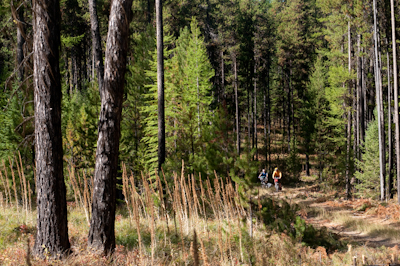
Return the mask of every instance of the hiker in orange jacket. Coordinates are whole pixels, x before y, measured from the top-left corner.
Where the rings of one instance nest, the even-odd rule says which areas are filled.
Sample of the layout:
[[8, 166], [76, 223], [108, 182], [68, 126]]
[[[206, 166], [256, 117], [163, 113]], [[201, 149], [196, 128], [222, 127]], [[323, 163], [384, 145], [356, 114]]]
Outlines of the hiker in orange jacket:
[[282, 173], [283, 172], [279, 171], [278, 167], [276, 167], [273, 172], [272, 177], [274, 180], [276, 191], [282, 190], [282, 188], [280, 180], [282, 177]]

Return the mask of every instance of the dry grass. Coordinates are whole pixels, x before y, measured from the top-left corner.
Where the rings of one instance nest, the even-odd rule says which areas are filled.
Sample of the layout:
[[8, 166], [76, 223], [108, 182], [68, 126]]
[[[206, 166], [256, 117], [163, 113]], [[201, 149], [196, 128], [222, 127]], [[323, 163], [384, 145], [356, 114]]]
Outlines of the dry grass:
[[[136, 177], [128, 173], [123, 165], [123, 193], [125, 197], [125, 205], [118, 208], [116, 219], [116, 237], [117, 247], [112, 257], [101, 257], [88, 253], [86, 247], [89, 228], [88, 221], [90, 214], [90, 177], [76, 175], [73, 168], [70, 168], [69, 177], [72, 182], [75, 202], [70, 202], [68, 206], [68, 221], [69, 235], [73, 254], [63, 261], [51, 260], [39, 260], [28, 255], [34, 243], [36, 213], [31, 207], [28, 182], [17, 187], [16, 178], [10, 179], [6, 176], [6, 172], [0, 173], [0, 209], [0, 265], [251, 265], [337, 265], [350, 264], [353, 257], [364, 254], [369, 262], [386, 262], [398, 254], [397, 249], [384, 248], [372, 250], [365, 247], [353, 247], [351, 251], [343, 250], [328, 255], [324, 247], [311, 249], [293, 241], [288, 235], [269, 230], [246, 209], [242, 206], [237, 184], [233, 184], [229, 178], [223, 179], [216, 175], [212, 179], [183, 173], [171, 175], [169, 187], [165, 175], [143, 176]], [[318, 215], [325, 216], [330, 214], [321, 210]], [[19, 177], [24, 178], [20, 166]], [[17, 200], [13, 199], [13, 195], [17, 195]]]

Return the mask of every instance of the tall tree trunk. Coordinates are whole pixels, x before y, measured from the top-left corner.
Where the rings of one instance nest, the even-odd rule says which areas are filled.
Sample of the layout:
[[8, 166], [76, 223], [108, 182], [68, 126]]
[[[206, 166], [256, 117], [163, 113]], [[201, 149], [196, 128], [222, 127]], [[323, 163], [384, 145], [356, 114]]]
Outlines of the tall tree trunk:
[[161, 171], [162, 164], [165, 162], [165, 111], [164, 88], [164, 69], [163, 46], [163, 29], [162, 4], [162, 0], [156, 0], [156, 19], [157, 41], [157, 76], [158, 98], [158, 170]]
[[70, 248], [67, 223], [66, 190], [63, 173], [63, 156], [61, 125], [61, 100], [62, 96], [59, 63], [60, 31], [60, 6], [58, 0], [39, 0], [34, 2], [33, 8], [34, 20], [33, 24], [34, 32], [33, 40], [34, 58], [34, 92], [35, 126], [36, 183], [37, 197], [37, 232], [33, 251], [37, 256], [44, 257], [49, 253], [51, 257], [59, 257], [65, 254]]
[[[365, 135], [368, 122], [369, 122], [368, 117], [368, 107], [367, 103], [368, 99], [367, 93], [366, 78], [366, 60], [364, 56], [362, 56], [361, 61], [361, 65], [362, 65], [361, 69], [362, 73], [361, 72], [362, 82], [362, 94], [363, 100], [362, 104], [363, 108], [363, 120], [362, 127], [363, 125], [362, 134], [362, 139], [364, 142], [365, 138]], [[362, 47], [362, 53], [364, 49]]]
[[24, 7], [23, 9], [22, 5], [18, 11], [17, 34], [17, 67], [19, 67], [18, 72], [18, 79], [23, 82], [24, 76], [24, 67], [20, 64], [23, 62], [24, 58], [24, 50], [23, 48], [25, 43], [25, 39], [24, 12]]
[[254, 140], [256, 152], [255, 157], [256, 155], [256, 160], [258, 160], [258, 156], [257, 141], [258, 141], [257, 134], [257, 80], [256, 76], [257, 72], [257, 66], [256, 61], [255, 59], [254, 70], [254, 111], [253, 109], [254, 117], [254, 136], [255, 142]]
[[271, 163], [271, 155], [270, 157], [271, 151], [271, 115], [270, 117], [271, 109], [270, 90], [270, 56], [268, 53], [267, 58], [267, 113], [268, 133], [268, 155], [267, 153], [268, 161], [268, 167], [270, 167]]
[[[365, 130], [364, 125], [365, 111], [363, 103], [364, 103], [363, 85], [363, 69], [361, 53], [361, 36], [362, 35], [358, 34], [357, 39], [357, 78], [358, 110], [358, 120], [357, 124], [359, 125], [359, 135], [358, 139], [359, 139], [358, 143], [359, 147], [364, 139]], [[358, 147], [357, 154], [357, 158], [360, 159], [360, 150]]]
[[129, 26], [132, 16], [131, 12], [132, 0], [123, 0], [117, 1], [112, 1], [108, 32], [105, 59], [105, 71], [103, 89], [101, 96], [101, 106], [100, 117], [98, 127], [98, 138], [97, 145], [92, 208], [92, 215], [88, 239], [88, 244], [89, 248], [101, 254], [106, 255], [112, 253], [115, 248], [115, 229], [116, 187], [116, 181], [118, 166], [118, 162], [121, 116], [127, 56], [129, 41]]
[[381, 194], [380, 199], [383, 201], [385, 198], [385, 157], [384, 136], [384, 132], [383, 127], [384, 121], [382, 121], [383, 110], [381, 94], [382, 93], [381, 82], [381, 73], [379, 60], [378, 43], [377, 11], [376, 0], [373, 0], [374, 22], [374, 54], [375, 70], [376, 100], [376, 104], [378, 112], [378, 116], [379, 146], [379, 151], [380, 173], [380, 190]]
[[[352, 106], [351, 102], [352, 92], [352, 86], [351, 81], [349, 81], [348, 88], [348, 93], [349, 97], [348, 101], [349, 101], [347, 108], [348, 108], [347, 119], [347, 139], [346, 160], [346, 197], [348, 200], [351, 196], [351, 192], [350, 163], [351, 132], [352, 116], [350, 107]], [[350, 19], [348, 22], [348, 67], [349, 75], [351, 72], [351, 67], [352, 69], [351, 62], [351, 34]]]
[[[247, 85], [247, 118], [248, 138], [248, 147], [250, 150], [251, 140], [251, 126], [252, 128], [251, 118], [250, 109], [252, 105], [251, 103], [252, 101], [250, 100], [251, 96], [251, 92], [250, 87], [251, 86]], [[246, 83], [248, 83], [247, 81]]]
[[395, 132], [396, 140], [395, 138], [396, 156], [396, 164], [397, 181], [398, 201], [400, 205], [400, 192], [399, 194], [400, 188], [400, 124], [399, 117], [398, 88], [397, 65], [396, 39], [396, 33], [394, 7], [394, 0], [390, 0], [391, 10], [391, 15], [392, 35], [393, 65], [393, 77], [394, 83], [393, 81], [394, 99], [394, 112]]
[[240, 123], [239, 114], [238, 93], [238, 89], [237, 66], [237, 62], [236, 55], [234, 55], [234, 78], [235, 97], [236, 123], [237, 142], [237, 152], [239, 156], [240, 154], [240, 126], [239, 121]]
[[358, 159], [360, 159], [360, 155], [361, 135], [363, 121], [362, 104], [362, 93], [361, 89], [362, 85], [361, 66], [361, 56], [360, 58], [361, 50], [361, 37], [359, 33], [357, 36], [357, 71], [356, 92], [356, 96], [357, 108], [356, 113], [357, 141], [357, 150], [355, 151], [357, 160]]
[[101, 43], [101, 40], [98, 17], [97, 12], [97, 7], [96, 0], [89, 0], [89, 8], [91, 25], [92, 45], [92, 50], [94, 58], [94, 66], [96, 69], [99, 88], [100, 94], [102, 91], [102, 89], [104, 81], [104, 74], [103, 55]]
[[393, 192], [392, 194], [393, 186], [393, 153], [392, 128], [392, 107], [391, 109], [392, 98], [391, 93], [392, 95], [391, 79], [390, 64], [389, 49], [389, 45], [387, 41], [387, 65], [388, 87], [388, 134], [388, 179], [387, 190], [386, 194], [388, 198], [393, 198]]
[[291, 92], [292, 88], [291, 87], [291, 83], [290, 79], [291, 79], [290, 75], [290, 71], [289, 70], [287, 74], [288, 90], [288, 95], [287, 93], [288, 101], [287, 108], [288, 112], [287, 117], [288, 115], [288, 122], [287, 126], [288, 134], [287, 138], [288, 144], [288, 153], [290, 153], [291, 147], [291, 122], [292, 124], [291, 117], [292, 119], [291, 112], [292, 111], [291, 108], [292, 104], [291, 103], [292, 99], [291, 98]]
[[224, 108], [226, 106], [226, 102], [225, 87], [225, 79], [224, 62], [224, 57], [222, 49], [221, 52], [221, 91], [223, 104]]

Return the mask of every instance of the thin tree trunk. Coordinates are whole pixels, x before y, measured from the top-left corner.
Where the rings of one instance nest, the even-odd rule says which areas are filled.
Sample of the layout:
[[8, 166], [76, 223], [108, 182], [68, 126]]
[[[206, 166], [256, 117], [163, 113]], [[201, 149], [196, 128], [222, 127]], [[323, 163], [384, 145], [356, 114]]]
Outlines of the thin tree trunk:
[[163, 33], [162, 0], [156, 0], [156, 14], [157, 46], [157, 76], [158, 98], [158, 170], [161, 171], [162, 164], [165, 162], [165, 111], [164, 88], [164, 69], [163, 46]]
[[268, 161], [268, 167], [270, 167], [271, 163], [271, 120], [270, 111], [271, 113], [270, 102], [271, 104], [270, 95], [270, 56], [268, 53], [267, 60], [267, 113], [268, 133], [268, 155], [267, 153]]
[[96, 0], [89, 0], [89, 9], [91, 25], [92, 45], [92, 50], [94, 58], [94, 65], [96, 69], [99, 88], [100, 94], [102, 91], [102, 89], [104, 81], [104, 74], [103, 55], [101, 43], [101, 40], [98, 17], [97, 12], [97, 7]]
[[[350, 107], [352, 106], [350, 98], [352, 97], [351, 81], [350, 80], [348, 86], [349, 102], [347, 108], [348, 108], [347, 119], [347, 140], [346, 161], [346, 197], [348, 200], [351, 196], [350, 169], [350, 158], [351, 136], [351, 128], [352, 116]], [[351, 72], [351, 67], [352, 69], [351, 62], [351, 34], [350, 19], [348, 22], [348, 67], [349, 75]]]
[[380, 199], [383, 201], [385, 198], [385, 157], [384, 136], [384, 131], [382, 125], [385, 121], [382, 121], [382, 116], [383, 110], [382, 106], [381, 91], [382, 93], [381, 85], [380, 66], [379, 61], [378, 42], [377, 14], [376, 0], [373, 0], [374, 22], [374, 47], [375, 67], [376, 99], [376, 103], [378, 112], [378, 116], [379, 146], [379, 150], [380, 172], [380, 190], [381, 194]]
[[59, 63], [60, 31], [60, 6], [58, 0], [34, 0], [33, 9], [34, 19], [33, 24], [34, 34], [33, 39], [34, 61], [34, 97], [35, 119], [35, 147], [36, 169], [37, 211], [37, 230], [33, 253], [40, 257], [46, 257], [49, 253], [51, 257], [61, 257], [69, 250], [70, 246], [68, 235], [67, 219], [66, 190], [63, 173], [63, 155], [61, 125], [61, 100], [62, 96]]
[[18, 11], [18, 15], [17, 38], [17, 67], [19, 67], [18, 72], [18, 79], [23, 82], [24, 76], [24, 67], [20, 65], [23, 62], [24, 58], [24, 49], [23, 49], [25, 42], [25, 38], [24, 13], [24, 9], [22, 6]]
[[[251, 140], [251, 124], [252, 126], [251, 119], [250, 110], [251, 106], [250, 99], [251, 95], [250, 86], [247, 84], [247, 118], [247, 123], [248, 143], [248, 147], [250, 150]], [[247, 81], [246, 83], [248, 83]]]
[[356, 144], [357, 142], [356, 157], [358, 159], [360, 159], [360, 155], [361, 135], [363, 121], [362, 104], [362, 94], [361, 87], [362, 89], [361, 62], [361, 56], [360, 58], [361, 50], [361, 37], [359, 33], [357, 36], [357, 71], [356, 92], [356, 97], [357, 107], [356, 116], [357, 140]]
[[226, 104], [225, 85], [225, 78], [224, 65], [224, 61], [223, 52], [221, 49], [221, 85], [223, 106], [227, 105]]
[[237, 70], [237, 66], [236, 55], [234, 55], [234, 78], [235, 96], [235, 100], [236, 118], [236, 124], [237, 142], [237, 152], [240, 157], [240, 134], [239, 130], [240, 128], [239, 121], [240, 123], [239, 114], [238, 94], [238, 87]]
[[131, 8], [132, 4], [132, 0], [121, 0], [119, 1], [112, 1], [105, 58], [105, 71], [103, 89], [101, 96], [101, 106], [100, 117], [98, 127], [98, 138], [97, 145], [92, 208], [92, 215], [88, 239], [88, 247], [94, 251], [107, 256], [115, 250], [115, 220], [116, 198], [116, 180], [118, 168], [119, 143], [120, 135], [120, 126], [124, 87], [127, 56], [129, 41], [129, 26], [132, 16]]
[[258, 160], [258, 155], [257, 140], [258, 142], [257, 133], [257, 80], [256, 76], [257, 72], [257, 65], [255, 62], [254, 69], [254, 97], [254, 111], [253, 109], [254, 115], [254, 131], [255, 147], [256, 151], [255, 156], [256, 156], [256, 160]]
[[387, 41], [387, 65], [388, 87], [388, 139], [388, 175], [387, 194], [386, 192], [387, 198], [393, 198], [392, 190], [393, 190], [393, 158], [393, 154], [392, 127], [392, 107], [391, 109], [392, 98], [391, 93], [392, 95], [391, 79], [390, 64], [389, 49], [389, 45]]
[[291, 126], [291, 117], [292, 119], [291, 112], [291, 100], [292, 102], [291, 95], [291, 89], [292, 91], [290, 77], [290, 73], [288, 70], [289, 73], [287, 73], [288, 91], [287, 98], [288, 96], [288, 102], [287, 106], [288, 114], [287, 113], [288, 121], [287, 127], [288, 133], [287, 139], [288, 143], [288, 153], [290, 153], [291, 147]]
[[[363, 83], [363, 64], [361, 54], [361, 37], [360, 33], [357, 37], [357, 48], [358, 52], [357, 59], [357, 81], [358, 101], [358, 108], [359, 116], [358, 120], [359, 126], [359, 145], [361, 145], [361, 141], [365, 140], [364, 139], [365, 130], [364, 126], [365, 114], [364, 102]], [[358, 157], [360, 160], [360, 149], [358, 149]]]
[[390, 0], [391, 8], [391, 16], [392, 34], [393, 66], [393, 76], [394, 84], [393, 82], [394, 96], [394, 115], [396, 143], [395, 142], [396, 150], [396, 163], [397, 167], [396, 171], [397, 175], [397, 184], [398, 198], [398, 202], [400, 205], [400, 192], [399, 194], [400, 188], [400, 133], [399, 112], [398, 105], [399, 107], [398, 98], [398, 86], [397, 67], [397, 63], [396, 40], [396, 31], [394, 13], [394, 0]]
[[[368, 122], [369, 122], [368, 117], [368, 108], [367, 101], [368, 99], [367, 94], [366, 77], [366, 73], [365, 69], [366, 65], [366, 60], [364, 56], [361, 59], [361, 65], [362, 63], [361, 71], [362, 71], [361, 75], [362, 79], [362, 94], [363, 100], [362, 104], [363, 108], [363, 120], [362, 127], [363, 125], [362, 134], [362, 139], [364, 142], [365, 138], [365, 134]], [[364, 50], [363, 48], [362, 51]]]

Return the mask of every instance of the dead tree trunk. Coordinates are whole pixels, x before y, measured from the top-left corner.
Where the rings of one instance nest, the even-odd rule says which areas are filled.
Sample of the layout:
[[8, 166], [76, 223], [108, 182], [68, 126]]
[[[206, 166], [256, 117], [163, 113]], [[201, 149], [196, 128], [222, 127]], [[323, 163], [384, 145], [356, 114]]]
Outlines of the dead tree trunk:
[[103, 89], [101, 96], [101, 106], [100, 117], [98, 127], [98, 135], [94, 181], [92, 209], [92, 215], [88, 239], [88, 244], [89, 248], [101, 254], [106, 255], [112, 253], [115, 248], [115, 229], [116, 187], [116, 181], [118, 166], [118, 162], [120, 131], [120, 126], [126, 65], [129, 40], [129, 24], [132, 17], [131, 10], [132, 0], [121, 0], [119, 1], [112, 1], [105, 58], [105, 71]]

